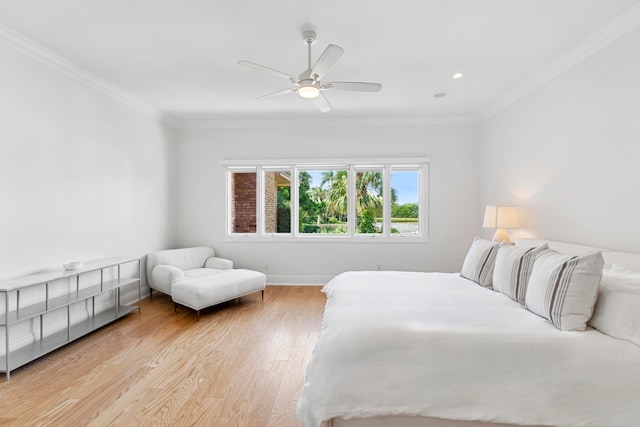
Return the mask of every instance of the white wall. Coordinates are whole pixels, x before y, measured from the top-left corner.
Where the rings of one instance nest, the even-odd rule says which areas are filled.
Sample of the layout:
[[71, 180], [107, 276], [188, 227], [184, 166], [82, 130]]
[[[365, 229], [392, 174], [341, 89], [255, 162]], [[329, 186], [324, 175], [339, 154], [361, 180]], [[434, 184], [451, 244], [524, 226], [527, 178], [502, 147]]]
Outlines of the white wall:
[[[478, 232], [479, 150], [477, 125], [435, 125], [431, 126], [303, 127], [281, 128], [184, 130], [179, 132], [177, 148], [177, 223], [178, 246], [213, 245], [220, 255], [233, 259], [237, 266], [263, 271], [266, 263], [269, 283], [323, 283], [335, 274], [347, 270], [376, 269], [379, 264], [383, 270], [458, 271], [473, 236]], [[369, 243], [235, 242], [223, 241], [224, 223], [224, 195], [223, 174], [219, 161], [233, 159], [294, 159], [378, 157], [416, 157], [430, 157], [429, 243], [402, 244], [373, 242]]]
[[640, 168], [640, 57], [637, 53], [640, 45], [640, 30], [635, 30], [610, 44], [483, 123], [482, 128], [482, 151], [483, 155], [481, 204], [517, 204], [523, 207], [525, 227], [514, 236], [532, 236], [622, 250], [640, 252]]
[[176, 133], [144, 113], [46, 64], [36, 60], [0, 43], [0, 196], [0, 279], [13, 277], [61, 267], [63, 262], [119, 255], [138, 256], [169, 245], [171, 222], [169, 204], [169, 155]]

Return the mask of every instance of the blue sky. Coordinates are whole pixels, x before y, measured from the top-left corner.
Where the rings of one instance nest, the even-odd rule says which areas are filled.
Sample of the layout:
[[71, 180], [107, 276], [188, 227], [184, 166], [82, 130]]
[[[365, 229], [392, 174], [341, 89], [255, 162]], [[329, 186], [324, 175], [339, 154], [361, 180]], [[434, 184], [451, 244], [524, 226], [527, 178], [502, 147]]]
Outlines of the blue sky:
[[418, 172], [414, 171], [391, 172], [391, 186], [396, 189], [396, 191], [398, 198], [397, 204], [414, 203], [418, 203]]
[[[413, 203], [418, 203], [418, 173], [415, 171], [397, 171], [391, 173], [391, 182], [392, 188], [395, 188], [398, 198], [398, 204]], [[306, 171], [312, 176], [311, 187], [319, 186], [322, 179], [322, 175], [323, 171]]]

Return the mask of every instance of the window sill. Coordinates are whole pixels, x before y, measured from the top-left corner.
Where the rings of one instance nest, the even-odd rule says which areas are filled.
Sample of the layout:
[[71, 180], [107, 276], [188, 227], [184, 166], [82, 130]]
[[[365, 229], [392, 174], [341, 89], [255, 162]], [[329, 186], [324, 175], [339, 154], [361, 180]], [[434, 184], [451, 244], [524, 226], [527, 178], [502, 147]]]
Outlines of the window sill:
[[240, 242], [263, 243], [272, 243], [276, 242], [289, 243], [406, 243], [428, 243], [428, 237], [422, 236], [408, 236], [408, 235], [393, 237], [380, 236], [376, 235], [353, 236], [306, 236], [276, 235], [266, 235], [258, 236], [250, 234], [228, 236], [223, 237], [223, 242]]

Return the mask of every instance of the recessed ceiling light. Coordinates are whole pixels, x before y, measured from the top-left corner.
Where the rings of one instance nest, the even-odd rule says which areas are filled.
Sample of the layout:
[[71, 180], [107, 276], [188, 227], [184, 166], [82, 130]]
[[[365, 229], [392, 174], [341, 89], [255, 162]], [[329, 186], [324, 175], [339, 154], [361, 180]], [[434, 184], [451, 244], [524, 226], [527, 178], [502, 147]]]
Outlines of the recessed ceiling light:
[[447, 92], [441, 91], [443, 92], [438, 92], [433, 95], [434, 98], [442, 98], [446, 96], [447, 96]]
[[459, 72], [457, 72], [452, 75], [452, 78], [457, 79], [459, 79], [463, 77], [463, 73]]

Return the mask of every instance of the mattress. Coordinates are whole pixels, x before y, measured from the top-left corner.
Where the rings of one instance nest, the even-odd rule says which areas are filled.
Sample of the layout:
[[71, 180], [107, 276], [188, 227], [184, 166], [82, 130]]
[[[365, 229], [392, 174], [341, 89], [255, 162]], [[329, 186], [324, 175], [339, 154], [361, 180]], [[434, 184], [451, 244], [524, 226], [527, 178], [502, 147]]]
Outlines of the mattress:
[[380, 420], [398, 418], [409, 422], [415, 417], [513, 425], [535, 425], [568, 427], [591, 426], [635, 426], [640, 418], [640, 406], [636, 403], [640, 392], [640, 348], [629, 342], [615, 339], [592, 329], [582, 332], [563, 332], [504, 295], [482, 287], [455, 274], [406, 272], [348, 272], [338, 276], [323, 288], [327, 298], [322, 330], [308, 368], [303, 392], [298, 402], [298, 415], [308, 427], [318, 427], [324, 422], [334, 420], [338, 426], [344, 420]]

